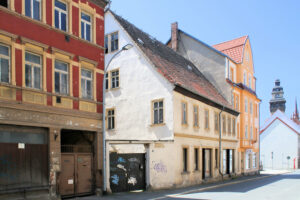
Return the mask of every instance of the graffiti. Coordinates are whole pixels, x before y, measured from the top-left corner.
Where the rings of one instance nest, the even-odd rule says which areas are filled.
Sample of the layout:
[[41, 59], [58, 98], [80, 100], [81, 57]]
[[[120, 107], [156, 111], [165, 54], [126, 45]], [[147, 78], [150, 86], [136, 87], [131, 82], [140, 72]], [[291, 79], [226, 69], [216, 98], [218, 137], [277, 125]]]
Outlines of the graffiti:
[[116, 175], [111, 176], [112, 180], [111, 182], [116, 185], [118, 185], [119, 181], [119, 177], [115, 174]]
[[119, 164], [120, 163], [125, 163], [125, 162], [124, 158], [120, 157], [118, 159]]
[[134, 185], [138, 182], [137, 181], [135, 177], [130, 177], [128, 180], [128, 184], [130, 184]]
[[119, 164], [118, 163], [117, 167], [124, 170], [125, 171], [127, 171], [123, 165]]
[[155, 164], [154, 166], [154, 170], [157, 172], [162, 173], [167, 173], [167, 168], [160, 160], [160, 162]]

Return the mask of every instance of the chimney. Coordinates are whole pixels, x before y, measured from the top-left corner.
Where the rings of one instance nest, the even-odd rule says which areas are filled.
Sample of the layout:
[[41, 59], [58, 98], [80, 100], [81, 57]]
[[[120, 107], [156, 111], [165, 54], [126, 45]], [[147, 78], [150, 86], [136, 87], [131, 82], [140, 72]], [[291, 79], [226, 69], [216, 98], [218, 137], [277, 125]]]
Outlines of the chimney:
[[178, 45], [178, 24], [179, 23], [175, 22], [171, 24], [171, 48], [175, 51], [177, 51]]

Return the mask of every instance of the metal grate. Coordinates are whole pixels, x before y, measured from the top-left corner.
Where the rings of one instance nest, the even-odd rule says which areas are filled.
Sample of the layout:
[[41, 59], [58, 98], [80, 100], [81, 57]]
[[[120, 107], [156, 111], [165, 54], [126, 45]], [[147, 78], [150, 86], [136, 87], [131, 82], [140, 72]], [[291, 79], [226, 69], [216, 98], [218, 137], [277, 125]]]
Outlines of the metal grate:
[[92, 153], [92, 146], [90, 145], [62, 145], [61, 148], [61, 152], [64, 153]]

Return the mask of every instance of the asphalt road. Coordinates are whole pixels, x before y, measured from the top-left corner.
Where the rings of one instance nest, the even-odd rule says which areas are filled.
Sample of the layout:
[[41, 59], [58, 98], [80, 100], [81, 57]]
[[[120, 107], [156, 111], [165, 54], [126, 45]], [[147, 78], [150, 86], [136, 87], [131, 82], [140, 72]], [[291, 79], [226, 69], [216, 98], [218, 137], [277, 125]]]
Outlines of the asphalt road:
[[201, 200], [300, 200], [300, 170], [290, 173], [272, 176], [268, 175], [261, 175], [250, 177], [242, 177], [238, 179], [224, 182], [222, 183], [218, 183], [202, 185], [179, 189], [150, 192], [132, 193], [124, 193], [109, 195], [101, 197], [95, 197], [75, 198], [82, 200], [94, 200], [98, 199], [111, 200], [172, 200], [192, 200], [196, 199]]

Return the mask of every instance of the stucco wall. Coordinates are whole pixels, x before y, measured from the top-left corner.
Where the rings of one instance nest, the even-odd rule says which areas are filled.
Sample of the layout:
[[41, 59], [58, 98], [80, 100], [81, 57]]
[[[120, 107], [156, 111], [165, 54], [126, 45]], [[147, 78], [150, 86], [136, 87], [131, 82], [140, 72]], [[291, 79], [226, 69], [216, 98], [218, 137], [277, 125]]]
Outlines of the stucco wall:
[[[173, 112], [172, 93], [173, 87], [166, 79], [162, 77], [150, 63], [141, 53], [136, 46], [126, 51], [121, 52], [111, 63], [108, 70], [119, 69], [119, 88], [115, 89], [109, 89], [106, 93], [106, 108], [115, 108], [115, 130], [107, 131], [107, 140], [169, 140], [173, 139]], [[135, 45], [129, 37], [123, 30], [116, 21], [114, 21], [111, 15], [107, 14], [105, 18], [106, 27], [105, 32], [108, 33], [119, 31], [119, 48], [129, 43]], [[164, 103], [164, 124], [159, 126], [153, 126], [151, 121], [152, 111], [151, 102], [157, 99], [163, 99]], [[112, 53], [106, 55], [106, 63], [110, 60]]]
[[[281, 169], [294, 168], [293, 159], [298, 157], [298, 135], [284, 124], [277, 119], [261, 134], [260, 140], [261, 140], [260, 146], [261, 156], [260, 158], [264, 168], [267, 169]], [[290, 156], [290, 161], [287, 160], [287, 156]], [[272, 160], [272, 151], [273, 153], [273, 163]], [[296, 162], [296, 168], [297, 166], [297, 160]]]
[[227, 83], [225, 79], [227, 71], [226, 68], [227, 67], [226, 58], [220, 54], [216, 53], [215, 51], [203, 44], [189, 37], [184, 34], [180, 33], [179, 35], [178, 52], [185, 57], [191, 61], [205, 76], [211, 83], [213, 83], [220, 93], [231, 103], [231, 86]]

